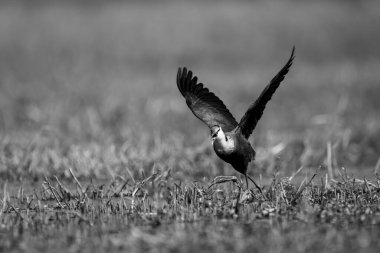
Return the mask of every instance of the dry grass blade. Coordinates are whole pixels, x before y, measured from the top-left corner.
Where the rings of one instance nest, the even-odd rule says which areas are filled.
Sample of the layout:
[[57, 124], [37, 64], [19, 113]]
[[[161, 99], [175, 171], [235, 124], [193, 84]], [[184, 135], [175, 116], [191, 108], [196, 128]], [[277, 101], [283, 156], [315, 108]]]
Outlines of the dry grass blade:
[[69, 168], [70, 173], [76, 183], [80, 190], [80, 194], [81, 198], [83, 195], [83, 197], [87, 198], [87, 196], [86, 192], [77, 178], [71, 168]]
[[6, 213], [8, 199], [9, 199], [7, 191], [7, 182], [5, 182], [3, 188], [3, 193], [2, 206], [0, 214], [0, 218], [5, 211]]
[[302, 165], [300, 168], [289, 177], [289, 181], [292, 181], [295, 176], [301, 172], [304, 168]]
[[333, 180], [334, 179], [333, 176], [333, 163], [332, 159], [333, 159], [332, 149], [331, 142], [328, 142], [327, 145], [327, 166], [328, 170], [329, 180]]
[[43, 182], [48, 186], [48, 190], [49, 189], [51, 193], [54, 197], [59, 206], [60, 206], [63, 210], [64, 206], [59, 199], [59, 196], [57, 194], [57, 190], [56, 190], [51, 186], [50, 182], [47, 177], [45, 177], [45, 181]]
[[307, 178], [305, 177], [304, 179], [300, 185], [294, 197], [291, 202], [293, 205], [301, 195], [304, 190], [310, 185], [317, 174], [314, 174], [306, 185], [303, 185]]
[[63, 201], [65, 201], [65, 199], [69, 198], [73, 195], [72, 194], [60, 181], [56, 175], [55, 177], [54, 177], [59, 187], [61, 196], [62, 196]]
[[284, 183], [280, 182], [280, 188], [281, 186], [280, 195], [282, 199], [286, 204], [286, 205], [290, 205], [289, 204], [287, 197], [286, 192], [283, 186], [283, 184]]
[[374, 174], [378, 174], [378, 173], [380, 169], [380, 156], [377, 162], [374, 170]]

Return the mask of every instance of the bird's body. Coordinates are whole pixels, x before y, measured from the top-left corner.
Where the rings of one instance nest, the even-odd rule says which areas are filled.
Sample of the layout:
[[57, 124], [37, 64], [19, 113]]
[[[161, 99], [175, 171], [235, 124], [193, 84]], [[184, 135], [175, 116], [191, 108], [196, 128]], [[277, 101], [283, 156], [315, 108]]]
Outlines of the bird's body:
[[185, 68], [178, 70], [177, 79], [177, 85], [179, 90], [186, 100], [187, 105], [197, 118], [201, 120], [210, 128], [212, 137], [213, 147], [219, 158], [233, 166], [233, 168], [245, 176], [248, 185], [247, 176], [257, 186], [255, 182], [247, 174], [247, 169], [249, 162], [255, 158], [255, 152], [248, 140], [248, 139], [262, 115], [266, 105], [288, 72], [294, 58], [294, 46], [289, 60], [279, 72], [264, 89], [260, 95], [256, 100], [249, 108], [238, 124], [235, 119], [221, 100], [206, 88], [204, 87], [202, 83], [198, 83], [197, 77], [193, 76], [193, 73]]
[[255, 156], [255, 152], [251, 145], [245, 137], [240, 133], [233, 131], [221, 134], [218, 135], [213, 141], [213, 147], [215, 151], [219, 158], [228, 163], [232, 165], [234, 169], [244, 175], [246, 174], [249, 162], [253, 160]]

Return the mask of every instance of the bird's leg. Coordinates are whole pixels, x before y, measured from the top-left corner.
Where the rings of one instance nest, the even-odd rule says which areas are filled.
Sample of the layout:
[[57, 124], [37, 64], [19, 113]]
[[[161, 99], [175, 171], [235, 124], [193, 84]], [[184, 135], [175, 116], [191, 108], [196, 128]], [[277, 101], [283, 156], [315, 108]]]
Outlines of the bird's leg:
[[211, 184], [208, 188], [208, 189], [217, 184], [226, 183], [224, 182], [229, 182], [238, 183], [238, 178], [235, 176], [219, 176], [214, 178]]
[[245, 174], [247, 180], [247, 176], [250, 180], [251, 182], [252, 180], [252, 182], [256, 187], [264, 198], [265, 200], [266, 198], [264, 194], [263, 194], [262, 190], [256, 183], [253, 179], [253, 177], [252, 179], [249, 175]]
[[247, 190], [248, 188], [248, 178], [246, 174], [245, 175], [246, 182]]

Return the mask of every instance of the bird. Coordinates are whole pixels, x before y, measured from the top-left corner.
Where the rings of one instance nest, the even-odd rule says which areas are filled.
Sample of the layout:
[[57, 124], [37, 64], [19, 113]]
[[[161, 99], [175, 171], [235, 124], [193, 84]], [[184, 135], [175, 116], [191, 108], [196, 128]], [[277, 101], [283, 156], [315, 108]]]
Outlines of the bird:
[[263, 114], [265, 107], [285, 77], [293, 63], [295, 50], [293, 46], [290, 58], [278, 73], [272, 79], [266, 86], [258, 97], [249, 107], [244, 115], [238, 123], [220, 98], [199, 82], [197, 76], [193, 75], [193, 72], [185, 67], [178, 69], [176, 83], [180, 92], [185, 99], [187, 105], [194, 115], [208, 126], [210, 130], [213, 148], [218, 157], [227, 163], [231, 164], [233, 168], [244, 176], [248, 189], [248, 177], [259, 190], [262, 193], [261, 189], [247, 173], [248, 164], [254, 159], [256, 153], [249, 142], [249, 138]]

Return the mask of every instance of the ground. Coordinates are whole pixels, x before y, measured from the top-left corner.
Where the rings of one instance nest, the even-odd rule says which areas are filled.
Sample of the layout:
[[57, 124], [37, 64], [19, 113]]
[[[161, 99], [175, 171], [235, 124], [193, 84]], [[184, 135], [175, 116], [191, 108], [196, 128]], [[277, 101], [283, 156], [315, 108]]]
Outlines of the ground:
[[[378, 252], [380, 229], [380, 156], [379, 79], [380, 57], [378, 29], [380, 22], [380, 4], [376, 1], [302, 2], [290, 1], [199, 1], [170, 1], [145, 3], [114, 1], [36, 1], [33, 6], [26, 1], [5, 1], [0, 3], [0, 208], [0, 251], [57, 252], [118, 252], [178, 252], [244, 252], [248, 251], [281, 252]], [[216, 175], [239, 175], [213, 153], [208, 128], [192, 115], [176, 87], [175, 79], [178, 66], [185, 66], [192, 70], [206, 86], [221, 98], [238, 120], [264, 87], [289, 58], [293, 44], [297, 48], [294, 64], [270, 103], [250, 140], [257, 153], [256, 160], [249, 166], [249, 172], [263, 188], [264, 197], [250, 184], [250, 190], [239, 187], [239, 182], [208, 187]]]

